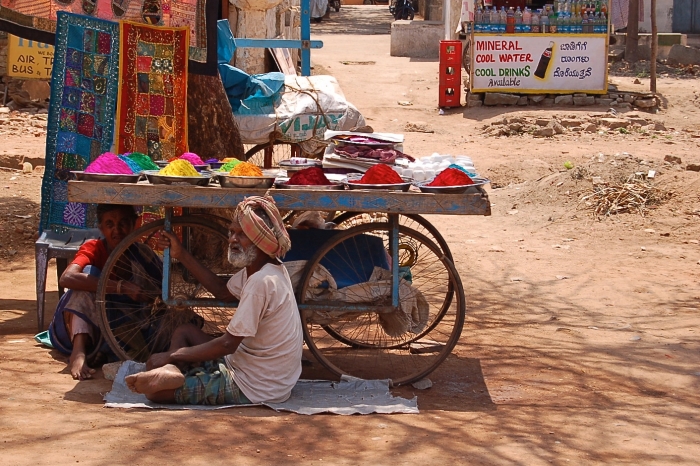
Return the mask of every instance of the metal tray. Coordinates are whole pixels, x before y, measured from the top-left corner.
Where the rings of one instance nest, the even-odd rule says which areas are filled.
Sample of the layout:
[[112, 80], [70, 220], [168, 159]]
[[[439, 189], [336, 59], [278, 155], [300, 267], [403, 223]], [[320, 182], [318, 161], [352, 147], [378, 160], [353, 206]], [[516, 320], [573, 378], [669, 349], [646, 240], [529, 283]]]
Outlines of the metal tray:
[[469, 185], [440, 187], [436, 186], [426, 186], [433, 180], [417, 183], [414, 184], [420, 189], [421, 192], [439, 194], [461, 194], [469, 192], [481, 192], [481, 187], [491, 182], [490, 180], [482, 178], [473, 179], [474, 183]]
[[152, 170], [154, 171], [144, 171], [141, 173], [145, 174], [148, 180], [151, 184], [172, 185], [181, 185], [186, 184], [200, 186], [207, 186], [211, 179], [211, 173], [206, 173], [199, 177], [178, 176], [160, 175], [158, 171]]
[[[196, 164], [198, 165], [193, 165], [195, 169], [199, 172], [211, 170], [211, 168], [212, 168], [210, 164]], [[159, 161], [158, 161], [153, 162], [161, 168], [163, 168], [166, 166], [171, 162], [167, 161], [161, 160]]]
[[405, 181], [401, 183], [383, 184], [370, 184], [358, 183], [357, 181], [361, 179], [363, 175], [361, 174], [349, 174], [347, 177], [346, 183], [351, 190], [379, 190], [400, 191], [407, 192], [410, 188], [412, 184], [412, 178], [400, 177]]
[[263, 176], [259, 177], [245, 176], [234, 176], [226, 174], [217, 174], [215, 176], [218, 180], [221, 187], [228, 188], [234, 188], [238, 189], [245, 188], [251, 189], [255, 188], [264, 189], [270, 188], [273, 184], [275, 180], [275, 176]]
[[289, 189], [312, 190], [344, 190], [345, 188], [344, 184], [340, 183], [328, 185], [288, 185], [285, 183], [289, 180], [276, 180], [275, 183], [275, 187], [279, 189]]
[[134, 174], [110, 174], [90, 173], [86, 173], [83, 171], [70, 171], [75, 176], [76, 180], [81, 181], [115, 182], [116, 183], [136, 183], [140, 180], [142, 176], [140, 173]]

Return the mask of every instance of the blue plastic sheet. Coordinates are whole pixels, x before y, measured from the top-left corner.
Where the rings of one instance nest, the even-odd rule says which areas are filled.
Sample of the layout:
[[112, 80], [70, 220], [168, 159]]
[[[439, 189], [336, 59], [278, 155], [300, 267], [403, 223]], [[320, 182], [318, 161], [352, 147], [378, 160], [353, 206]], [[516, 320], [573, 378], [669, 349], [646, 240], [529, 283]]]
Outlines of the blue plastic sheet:
[[247, 114], [274, 114], [274, 107], [279, 100], [284, 87], [284, 73], [274, 72], [255, 75], [251, 75], [229, 64], [236, 50], [236, 44], [228, 20], [219, 20], [217, 24], [218, 30], [217, 44], [218, 64], [219, 70], [224, 87], [234, 113]]

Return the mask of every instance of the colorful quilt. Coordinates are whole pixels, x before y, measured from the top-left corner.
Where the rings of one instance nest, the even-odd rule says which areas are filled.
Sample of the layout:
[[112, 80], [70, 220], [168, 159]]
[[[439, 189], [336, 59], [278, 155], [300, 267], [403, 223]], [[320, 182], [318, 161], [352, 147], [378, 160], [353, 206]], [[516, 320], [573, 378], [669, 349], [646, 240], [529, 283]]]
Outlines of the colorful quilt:
[[42, 187], [41, 230], [49, 229], [60, 231], [72, 228], [89, 228], [97, 226], [94, 205], [69, 202], [67, 195], [67, 183], [73, 170], [82, 170], [102, 153], [110, 150], [113, 142], [114, 119], [118, 90], [119, 24], [109, 21], [62, 12], [58, 12], [46, 148], [46, 164]]
[[52, 36], [56, 29], [56, 20], [58, 12], [63, 11], [113, 21], [128, 21], [167, 27], [186, 27], [190, 30], [189, 59], [193, 62], [190, 71], [199, 74], [216, 74], [216, 25], [219, 1], [215, 0], [0, 0], [0, 30], [4, 30], [24, 38], [49, 43], [54, 43]]
[[120, 83], [117, 114], [117, 153], [138, 152], [147, 154], [154, 160], [168, 160], [187, 152], [187, 81], [188, 65], [187, 56], [189, 28], [166, 28], [121, 22]]

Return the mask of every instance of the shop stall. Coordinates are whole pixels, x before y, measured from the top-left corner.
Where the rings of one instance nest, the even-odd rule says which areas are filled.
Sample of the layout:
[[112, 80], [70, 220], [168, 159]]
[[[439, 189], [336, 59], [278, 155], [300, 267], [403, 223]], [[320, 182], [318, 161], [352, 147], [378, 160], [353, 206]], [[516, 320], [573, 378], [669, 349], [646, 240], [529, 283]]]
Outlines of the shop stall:
[[608, 1], [557, 0], [552, 3], [534, 0], [487, 0], [476, 8], [473, 22], [467, 26], [469, 33], [468, 43], [465, 49], [471, 92], [537, 93], [560, 94], [578, 93], [603, 94], [607, 92], [608, 10]]

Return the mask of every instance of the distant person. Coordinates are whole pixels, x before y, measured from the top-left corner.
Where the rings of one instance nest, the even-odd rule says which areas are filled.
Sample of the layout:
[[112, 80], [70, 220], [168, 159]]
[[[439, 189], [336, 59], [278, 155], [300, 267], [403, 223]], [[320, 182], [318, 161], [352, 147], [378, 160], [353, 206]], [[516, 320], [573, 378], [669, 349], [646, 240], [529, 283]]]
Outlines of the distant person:
[[175, 235], [164, 231], [159, 241], [160, 248], [170, 247], [171, 257], [178, 260], [217, 299], [227, 301], [239, 300], [238, 306], [223, 335], [214, 338], [193, 324], [180, 325], [174, 332], [169, 351], [152, 355], [147, 362], [147, 371], [127, 376], [126, 383], [132, 391], [144, 394], [152, 401], [162, 403], [195, 404], [246, 404], [264, 402], [282, 402], [288, 399], [300, 375], [303, 339], [301, 321], [289, 275], [279, 259], [291, 248], [291, 242], [275, 204], [270, 197], [249, 197], [238, 205], [229, 229], [228, 261], [241, 270], [227, 281], [207, 269], [186, 250]]

